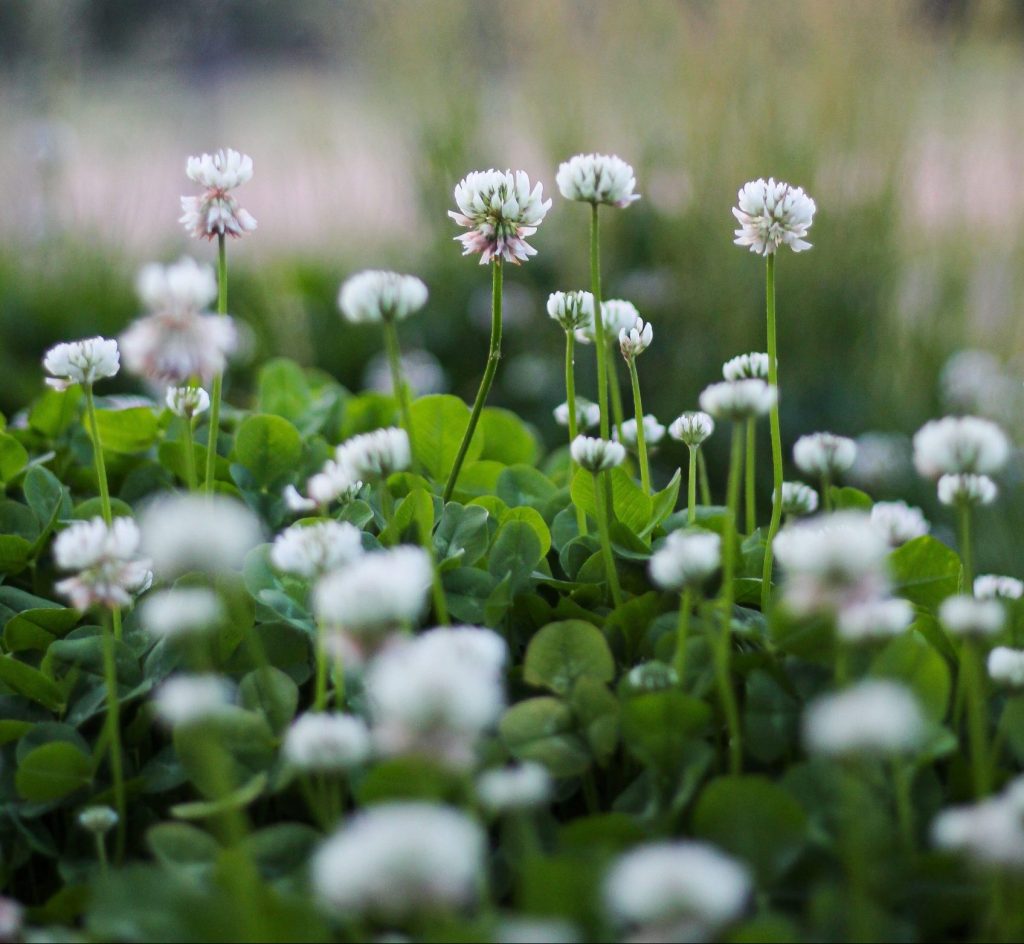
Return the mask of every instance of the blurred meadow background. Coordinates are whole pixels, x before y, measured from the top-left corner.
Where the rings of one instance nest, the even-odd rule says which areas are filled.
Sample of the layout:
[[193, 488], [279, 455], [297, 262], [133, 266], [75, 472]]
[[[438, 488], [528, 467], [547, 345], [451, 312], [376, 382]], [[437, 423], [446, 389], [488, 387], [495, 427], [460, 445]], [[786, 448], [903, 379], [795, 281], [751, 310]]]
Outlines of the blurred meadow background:
[[[926, 419], [952, 409], [992, 415], [1021, 442], [1024, 210], [1024, 5], [1014, 0], [693, 0], [524, 0], [510, 5], [469, 0], [5, 0], [0, 6], [0, 373], [0, 407], [9, 417], [41, 391], [40, 356], [57, 340], [120, 332], [138, 310], [132, 281], [143, 262], [203, 254], [177, 223], [187, 155], [231, 145], [253, 156], [256, 170], [243, 201], [260, 223], [256, 235], [231, 245], [231, 311], [253, 329], [246, 360], [232, 371], [228, 396], [242, 402], [267, 356], [286, 356], [329, 372], [348, 387], [387, 386], [377, 331], [342, 325], [335, 308], [338, 284], [361, 267], [386, 267], [421, 275], [431, 288], [429, 307], [402, 327], [403, 347], [418, 353], [412, 382], [472, 398], [487, 351], [489, 273], [460, 255], [448, 211], [455, 182], [473, 168], [523, 168], [556, 198], [529, 265], [507, 272], [505, 356], [491, 400], [530, 419], [551, 447], [563, 442], [550, 410], [564, 399], [561, 332], [543, 310], [549, 291], [586, 286], [586, 210], [558, 198], [553, 179], [559, 161], [583, 150], [617, 153], [634, 165], [643, 200], [625, 212], [606, 212], [602, 230], [606, 297], [628, 297], [655, 326], [655, 344], [639, 363], [646, 407], [666, 423], [688, 408], [732, 354], [764, 348], [763, 264], [731, 243], [736, 189], [746, 180], [771, 174], [804, 187], [817, 201], [811, 252], [781, 257], [778, 272], [784, 439], [821, 429], [867, 438], [854, 479], [882, 498], [899, 493], [921, 503], [937, 523], [947, 519], [901, 458], [909, 435]], [[1024, 524], [1018, 463], [1004, 481], [1004, 501], [980, 514], [982, 569], [1024, 571], [1014, 540]], [[594, 397], [592, 358], [586, 348], [578, 356], [581, 394]], [[656, 460], [656, 479], [665, 480], [681, 459], [673, 443]], [[721, 463], [724, 443], [712, 440], [711, 461]]]

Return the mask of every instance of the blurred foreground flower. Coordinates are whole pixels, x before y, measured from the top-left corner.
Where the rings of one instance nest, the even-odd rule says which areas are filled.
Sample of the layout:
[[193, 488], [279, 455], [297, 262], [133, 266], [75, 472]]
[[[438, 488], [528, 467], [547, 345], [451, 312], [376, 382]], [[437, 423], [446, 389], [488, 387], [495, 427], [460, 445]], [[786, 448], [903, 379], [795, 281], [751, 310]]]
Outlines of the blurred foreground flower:
[[426, 304], [428, 293], [426, 285], [418, 277], [379, 270], [367, 270], [350, 277], [341, 287], [338, 301], [340, 309], [346, 320], [352, 323], [376, 323], [403, 320], [418, 311]]
[[125, 517], [117, 518], [108, 526], [102, 518], [96, 517], [88, 521], [75, 522], [58, 535], [53, 544], [54, 561], [59, 569], [78, 573], [55, 584], [55, 589], [70, 599], [75, 608], [83, 611], [94, 605], [114, 608], [130, 604], [134, 595], [145, 589], [153, 579], [148, 561], [138, 558], [140, 537], [138, 528], [133, 520]]
[[886, 756], [911, 752], [922, 744], [926, 732], [925, 720], [918, 703], [912, 692], [904, 686], [893, 682], [872, 680], [861, 682], [837, 694], [821, 696], [808, 706], [804, 715], [804, 740], [809, 752], [830, 756]]

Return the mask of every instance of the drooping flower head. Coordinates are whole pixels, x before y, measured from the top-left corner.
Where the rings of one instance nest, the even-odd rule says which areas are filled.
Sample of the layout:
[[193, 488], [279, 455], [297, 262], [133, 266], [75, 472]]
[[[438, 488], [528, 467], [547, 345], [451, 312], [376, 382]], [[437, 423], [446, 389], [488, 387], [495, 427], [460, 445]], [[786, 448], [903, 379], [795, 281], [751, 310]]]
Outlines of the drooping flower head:
[[767, 380], [769, 375], [769, 359], [767, 354], [762, 352], [752, 352], [735, 356], [723, 364], [723, 376], [725, 380], [730, 381], [753, 378]]
[[60, 343], [48, 350], [43, 360], [43, 367], [53, 376], [46, 378], [45, 383], [54, 389], [63, 391], [76, 384], [92, 384], [97, 380], [117, 375], [120, 359], [117, 342], [98, 336], [74, 342]]
[[190, 419], [206, 411], [210, 405], [209, 395], [204, 388], [186, 385], [169, 387], [166, 393], [165, 400], [167, 407], [177, 416]]
[[[645, 414], [643, 418], [643, 429], [646, 446], [650, 449], [657, 446], [663, 439], [666, 433], [666, 427], [658, 421], [653, 414]], [[630, 418], [623, 421], [621, 425], [621, 436], [618, 427], [612, 430], [613, 439], [618, 442], [622, 442], [627, 448], [634, 449], [637, 445], [637, 422], [635, 418]]]
[[482, 265], [497, 259], [518, 265], [537, 253], [525, 240], [537, 231], [553, 201], [543, 199], [543, 186], [538, 182], [531, 191], [529, 176], [523, 171], [500, 171], [491, 169], [468, 174], [455, 188], [454, 194], [459, 210], [447, 213], [453, 220], [469, 231], [454, 238], [463, 244], [465, 255], [480, 253]]
[[601, 472], [615, 467], [622, 464], [626, 456], [625, 448], [619, 443], [595, 437], [590, 437], [579, 435], [570, 445], [571, 458], [582, 468], [591, 472]]
[[738, 205], [731, 210], [741, 227], [735, 231], [735, 245], [750, 247], [750, 251], [765, 256], [773, 254], [783, 245], [788, 245], [795, 253], [812, 247], [804, 239], [811, 225], [816, 208], [815, 202], [801, 188], [770, 178], [766, 182], [763, 178], [746, 183], [738, 192]]
[[640, 199], [640, 195], [633, 192], [636, 184], [633, 168], [617, 156], [591, 153], [577, 155], [560, 164], [556, 177], [556, 182], [560, 192], [566, 199], [594, 204], [602, 204], [623, 208]]
[[653, 338], [653, 328], [649, 322], [645, 322], [643, 318], [637, 317], [633, 325], [628, 328], [621, 328], [618, 334], [619, 345], [622, 355], [627, 361], [644, 352], [651, 345]]
[[856, 444], [852, 439], [827, 432], [821, 432], [801, 436], [793, 447], [793, 457], [796, 465], [805, 475], [835, 476], [844, 472], [852, 466], [856, 458]]
[[428, 293], [426, 285], [417, 277], [379, 270], [367, 270], [352, 276], [341, 285], [338, 301], [340, 310], [345, 319], [352, 323], [374, 323], [403, 320], [418, 311], [426, 304]]
[[701, 408], [716, 419], [737, 422], [766, 415], [777, 402], [778, 395], [777, 388], [759, 379], [747, 379], [736, 381], [724, 381], [710, 385], [701, 392], [699, 400]]
[[[577, 397], [575, 402], [578, 427], [584, 430], [596, 427], [600, 420], [600, 409], [599, 405], [585, 398]], [[553, 417], [560, 426], [568, 426], [569, 420], [568, 400], [558, 406], [553, 411]]]
[[682, 414], [670, 424], [668, 432], [671, 437], [690, 447], [700, 446], [704, 441], [712, 435], [715, 425], [713, 418], [708, 413], [701, 411], [689, 411]]
[[669, 534], [664, 544], [652, 556], [649, 562], [649, 570], [652, 581], [661, 589], [679, 592], [687, 587], [699, 586], [719, 568], [721, 559], [721, 539], [718, 534], [710, 532], [695, 532], [675, 531]]
[[1009, 458], [1010, 446], [1008, 439], [999, 426], [989, 420], [977, 417], [964, 416], [960, 417], [948, 417], [927, 422], [915, 435], [913, 440], [914, 463], [920, 475], [934, 479], [944, 475], [960, 475], [965, 474], [992, 475], [1001, 471]]
[[567, 332], [571, 331], [592, 329], [594, 310], [594, 297], [589, 291], [572, 291], [566, 292], [558, 291], [549, 295], [546, 307], [550, 318], [558, 322]]
[[[783, 481], [782, 486], [782, 510], [785, 515], [795, 517], [811, 515], [818, 509], [819, 497], [816, 491], [804, 483], [796, 481]], [[773, 504], [775, 497], [773, 493], [772, 498]]]
[[890, 502], [878, 502], [872, 507], [870, 515], [872, 523], [884, 533], [890, 545], [896, 547], [928, 533], [930, 526], [920, 508], [910, 506], [901, 500]]
[[940, 477], [937, 484], [938, 501], [947, 506], [966, 505], [988, 505], [994, 503], [998, 496], [998, 487], [994, 481], [986, 475], [964, 473], [966, 474], [947, 474]]
[[232, 149], [221, 149], [215, 153], [189, 157], [186, 168], [187, 176], [205, 189], [201, 196], [181, 196], [182, 215], [179, 221], [192, 237], [210, 239], [219, 235], [238, 237], [257, 228], [257, 223], [250, 213], [241, 207], [231, 191], [250, 180], [253, 173], [253, 163], [250, 157]]
[[96, 604], [111, 608], [125, 606], [152, 582], [149, 562], [138, 556], [140, 537], [138, 528], [132, 519], [124, 517], [115, 518], [109, 527], [101, 517], [86, 521], [77, 521], [61, 532], [54, 541], [53, 550], [54, 561], [60, 570], [77, 572], [73, 576], [60, 581], [55, 586], [56, 591], [69, 598], [75, 608], [83, 611]]

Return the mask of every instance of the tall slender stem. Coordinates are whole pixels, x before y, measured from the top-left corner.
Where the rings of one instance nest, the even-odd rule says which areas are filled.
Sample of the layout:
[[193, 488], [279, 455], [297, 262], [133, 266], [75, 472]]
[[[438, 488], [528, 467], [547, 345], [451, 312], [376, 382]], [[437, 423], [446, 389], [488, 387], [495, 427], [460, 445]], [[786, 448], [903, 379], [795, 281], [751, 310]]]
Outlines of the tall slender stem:
[[743, 444], [743, 425], [734, 422], [727, 485], [727, 506], [726, 523], [723, 536], [723, 578], [721, 594], [722, 626], [715, 648], [714, 656], [716, 680], [729, 734], [730, 770], [731, 774], [739, 774], [742, 768], [742, 739], [738, 709], [730, 672], [732, 641], [731, 627], [734, 596], [735, 558], [735, 546], [737, 539], [737, 520]]
[[326, 629], [322, 622], [318, 621], [316, 633], [316, 666], [313, 711], [322, 713], [327, 707], [329, 656], [327, 649]]
[[968, 738], [973, 787], [977, 799], [984, 798], [991, 790], [991, 768], [987, 742], [987, 727], [988, 717], [986, 709], [984, 673], [976, 641], [968, 637], [963, 640], [960, 652], [960, 669], [964, 683], [966, 703]]
[[116, 641], [112, 628], [104, 625], [102, 630], [103, 648], [103, 662], [107, 709], [106, 725], [109, 744], [109, 761], [113, 786], [115, 809], [118, 815], [115, 852], [115, 861], [120, 862], [124, 853], [126, 830], [126, 804], [119, 713], [119, 698], [117, 686]]
[[830, 513], [833, 509], [833, 504], [831, 490], [831, 477], [828, 473], [824, 473], [821, 478], [821, 495], [824, 513]]
[[751, 534], [756, 530], [757, 524], [756, 493], [756, 417], [747, 420], [745, 458], [745, 491], [744, 500], [746, 533]]
[[911, 761], [905, 758], [897, 757], [892, 760], [892, 771], [898, 828], [904, 851], [908, 856], [913, 854], [915, 845], [912, 795], [911, 791], [914, 775], [914, 770]]
[[94, 459], [94, 464], [100, 496], [102, 516], [108, 527], [112, 521], [112, 511], [106, 470], [100, 434], [97, 423], [96, 411], [92, 383], [85, 383], [83, 387], [85, 395], [90, 436]]
[[635, 356], [627, 359], [631, 382], [633, 395], [636, 424], [637, 447], [639, 459], [642, 486], [645, 494], [650, 495], [651, 491], [650, 473], [643, 420], [644, 416]]
[[963, 576], [962, 592], [973, 595], [973, 560], [971, 540], [971, 513], [972, 509], [970, 503], [966, 501], [959, 501], [958, 506], [958, 540], [962, 562]]
[[[574, 361], [575, 343], [575, 337], [574, 330], [566, 330], [565, 381], [567, 398], [569, 445], [576, 439], [578, 433], [577, 406], [576, 402]], [[576, 518], [579, 535], [586, 535], [588, 532], [585, 513], [582, 508], [576, 505]], [[576, 470], [578, 466], [570, 457], [570, 486]]]
[[[219, 373], [213, 377], [210, 398], [210, 414], [204, 489], [208, 493], [212, 493], [214, 485], [222, 392], [222, 375]], [[226, 242], [224, 233], [219, 233], [218, 238], [218, 301], [217, 310], [219, 315], [223, 316], [227, 314], [228, 285], [227, 280]]]
[[183, 417], [184, 427], [184, 439], [186, 483], [191, 493], [197, 490], [197, 474], [194, 449], [193, 420], [190, 415]]
[[689, 452], [688, 477], [688, 524], [691, 526], [696, 523], [696, 491], [697, 469], [699, 462], [697, 453], [699, 447], [694, 445], [688, 446]]
[[615, 338], [610, 338], [608, 342], [610, 357], [608, 376], [612, 421], [621, 441], [622, 435], [622, 428], [625, 417], [618, 375], [617, 360], [615, 356]]
[[492, 263], [492, 319], [489, 355], [484, 374], [472, 410], [469, 422], [443, 493], [443, 501], [447, 502], [453, 493], [457, 479], [491, 387], [501, 355], [502, 319], [502, 285], [503, 271], [501, 259], [497, 258]]
[[396, 323], [393, 318], [389, 318], [384, 321], [384, 335], [386, 351], [389, 364], [394, 395], [398, 398], [403, 426], [409, 439], [411, 453], [415, 459], [415, 449], [409, 389], [402, 370], [400, 348]]
[[700, 484], [701, 504], [708, 506], [712, 506], [712, 498], [706, 460], [703, 449], [698, 449], [697, 456], [699, 478]]
[[598, 401], [600, 409], [600, 438], [609, 439], [610, 429], [608, 407], [608, 392], [607, 351], [601, 303], [601, 290], [598, 204], [594, 203], [592, 207], [590, 237], [590, 264], [591, 292], [593, 296], [594, 308], [595, 346], [597, 364]]
[[[770, 599], [773, 564], [773, 542], [781, 524], [782, 506], [783, 460], [778, 397], [770, 413], [770, 424], [773, 478], [773, 505], [765, 550], [762, 577], [761, 600], [762, 611], [766, 613]], [[768, 383], [778, 388], [778, 361], [776, 329], [775, 278], [775, 253], [767, 255], [766, 270], [766, 311], [767, 331]]]
[[685, 689], [686, 647], [689, 635], [690, 617], [693, 604], [693, 590], [688, 586], [683, 589], [680, 598], [680, 607], [678, 615], [676, 648], [674, 658], [674, 668], [681, 688]]
[[602, 552], [605, 560], [606, 574], [610, 587], [614, 604], [617, 608], [622, 602], [622, 594], [618, 579], [611, 543], [606, 504], [602, 499], [603, 487], [602, 489], [601, 473], [594, 472], [593, 477], [596, 515], [599, 529]]

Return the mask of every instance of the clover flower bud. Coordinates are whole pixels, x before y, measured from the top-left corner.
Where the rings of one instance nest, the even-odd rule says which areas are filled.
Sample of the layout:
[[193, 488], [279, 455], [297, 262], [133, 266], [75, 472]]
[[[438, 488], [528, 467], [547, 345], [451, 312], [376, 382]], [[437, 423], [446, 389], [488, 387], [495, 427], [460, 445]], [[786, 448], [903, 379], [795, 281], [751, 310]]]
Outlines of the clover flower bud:
[[645, 351], [651, 344], [653, 337], [653, 330], [651, 324], [639, 316], [634, 323], [628, 330], [624, 328], [620, 329], [618, 336], [621, 354], [627, 361]]
[[770, 178], [766, 182], [763, 178], [745, 184], [738, 192], [738, 201], [732, 212], [741, 227], [735, 231], [735, 245], [750, 247], [751, 252], [766, 256], [773, 254], [783, 245], [789, 246], [796, 253], [812, 247], [804, 238], [812, 224], [816, 203], [801, 188]]
[[883, 532], [891, 547], [897, 547], [929, 532], [930, 526], [919, 507], [911, 507], [901, 500], [891, 502], [876, 502], [870, 513], [871, 522]]
[[553, 787], [551, 776], [543, 765], [528, 761], [515, 766], [486, 770], [477, 780], [476, 789], [481, 805], [492, 813], [502, 813], [538, 807], [549, 801]]
[[1018, 797], [1022, 781], [1018, 777], [999, 795], [984, 799], [972, 805], [951, 807], [941, 812], [931, 823], [931, 838], [935, 846], [946, 851], [960, 853], [978, 866], [1019, 869], [1024, 868], [1024, 819]]
[[[813, 488], [801, 482], [795, 481], [784, 481], [782, 485], [782, 509], [784, 515], [795, 517], [812, 515], [819, 508], [819, 496]], [[773, 505], [775, 497], [773, 493], [772, 498]]]
[[[600, 420], [600, 408], [598, 404], [581, 397], [576, 397], [576, 413], [578, 428], [585, 430], [597, 426]], [[569, 415], [568, 400], [558, 406], [553, 411], [554, 420], [561, 426], [567, 427], [569, 423]]]
[[672, 438], [688, 446], [693, 447], [699, 446], [713, 434], [715, 427], [714, 421], [708, 413], [700, 411], [689, 411], [682, 414], [669, 425], [668, 433]]
[[97, 805], [84, 808], [78, 815], [78, 824], [87, 831], [100, 836], [104, 835], [116, 826], [119, 820], [118, 814], [111, 807], [103, 805]]
[[421, 309], [427, 303], [428, 293], [426, 285], [417, 277], [379, 270], [367, 270], [354, 275], [344, 282], [339, 291], [338, 304], [343, 317], [351, 323], [376, 323], [403, 320]]
[[92, 384], [97, 380], [115, 376], [119, 371], [120, 359], [117, 341], [97, 336], [79, 341], [60, 343], [51, 348], [43, 358], [43, 367], [51, 375], [44, 382], [53, 389], [63, 391], [76, 384]]
[[939, 479], [937, 485], [938, 500], [946, 506], [964, 505], [990, 505], [998, 498], [998, 488], [994, 481], [986, 475], [972, 474], [946, 474]]
[[699, 586], [717, 570], [721, 561], [721, 537], [716, 533], [674, 531], [668, 535], [664, 543], [651, 557], [648, 566], [652, 581], [661, 589], [678, 592], [687, 587]]
[[975, 578], [973, 588], [974, 596], [980, 599], [1000, 598], [1007, 600], [1016, 600], [1024, 596], [1024, 582], [1013, 577], [994, 575], [981, 575]]
[[979, 599], [965, 595], [956, 595], [946, 598], [941, 604], [938, 611], [939, 620], [950, 634], [961, 637], [983, 637], [996, 635], [1003, 630], [1006, 619], [1006, 612], [1001, 602], [994, 599]]
[[550, 318], [559, 323], [566, 332], [572, 331], [592, 329], [594, 310], [594, 297], [589, 291], [574, 291], [566, 292], [558, 291], [549, 295], [546, 308]]
[[725, 420], [739, 422], [765, 415], [777, 404], [778, 394], [777, 388], [759, 379], [744, 380], [719, 382], [708, 386], [700, 395], [699, 401], [702, 409], [718, 420]]
[[572, 442], [570, 448], [572, 459], [582, 468], [588, 471], [596, 473], [610, 469], [622, 464], [626, 456], [625, 448], [619, 443], [609, 440], [579, 435]]
[[999, 646], [992, 649], [988, 656], [987, 663], [988, 674], [993, 681], [1006, 688], [1014, 690], [1024, 689], [1024, 651], [1005, 647]]
[[[656, 417], [651, 414], [646, 414], [643, 418], [643, 429], [647, 448], [652, 451], [664, 438], [666, 431], [666, 427], [658, 421]], [[635, 418], [630, 418], [623, 421], [621, 425], [621, 437], [619, 428], [613, 429], [612, 434], [615, 441], [622, 442], [627, 448], [634, 449], [637, 444], [637, 422]]]
[[393, 473], [407, 470], [411, 463], [411, 449], [408, 434], [403, 428], [391, 427], [353, 436], [338, 447], [335, 458], [339, 466], [349, 469], [353, 478], [368, 481], [385, 479]]
[[206, 411], [210, 405], [210, 396], [203, 387], [189, 386], [173, 386], [168, 388], [165, 399], [167, 407], [177, 416], [190, 419]]
[[820, 432], [802, 436], [796, 442], [793, 449], [793, 457], [796, 465], [805, 475], [835, 476], [847, 471], [853, 464], [856, 458], [856, 443], [851, 439], [826, 432]]
[[832, 757], [859, 755], [884, 756], [912, 752], [922, 744], [926, 731], [925, 719], [913, 693], [903, 685], [890, 681], [871, 680], [858, 683], [838, 693], [819, 697], [807, 707], [803, 721], [803, 736], [806, 747], [812, 753]]
[[769, 359], [767, 353], [752, 352], [735, 356], [723, 364], [723, 378], [728, 381], [733, 381], [745, 379], [758, 379], [767, 380], [769, 376]]

